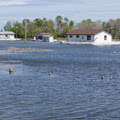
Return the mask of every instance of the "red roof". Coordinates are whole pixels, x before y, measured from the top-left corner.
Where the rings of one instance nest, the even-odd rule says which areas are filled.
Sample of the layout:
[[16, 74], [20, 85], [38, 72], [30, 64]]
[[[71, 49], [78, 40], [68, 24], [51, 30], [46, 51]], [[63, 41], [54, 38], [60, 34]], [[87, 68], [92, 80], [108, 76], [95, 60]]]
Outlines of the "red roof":
[[83, 35], [94, 35], [105, 30], [101, 29], [95, 29], [93, 30], [74, 30], [70, 32], [67, 33], [67, 35], [78, 35], [76, 34]]
[[49, 33], [40, 33], [41, 35], [46, 36], [53, 36]]

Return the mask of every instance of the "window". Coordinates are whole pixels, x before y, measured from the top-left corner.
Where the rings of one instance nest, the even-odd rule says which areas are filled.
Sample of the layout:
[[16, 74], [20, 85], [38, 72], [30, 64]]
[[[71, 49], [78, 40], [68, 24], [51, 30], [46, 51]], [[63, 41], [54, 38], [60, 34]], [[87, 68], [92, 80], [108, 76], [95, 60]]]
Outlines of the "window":
[[107, 36], [105, 34], [104, 39], [105, 40], [107, 40]]
[[82, 39], [84, 39], [84, 36], [82, 36]]
[[70, 39], [71, 38], [74, 36], [70, 35]]
[[91, 40], [91, 35], [88, 35], [87, 38], [87, 40]]
[[79, 38], [79, 35], [76, 35], [76, 38]]
[[5, 35], [5, 37], [8, 37], [8, 35]]

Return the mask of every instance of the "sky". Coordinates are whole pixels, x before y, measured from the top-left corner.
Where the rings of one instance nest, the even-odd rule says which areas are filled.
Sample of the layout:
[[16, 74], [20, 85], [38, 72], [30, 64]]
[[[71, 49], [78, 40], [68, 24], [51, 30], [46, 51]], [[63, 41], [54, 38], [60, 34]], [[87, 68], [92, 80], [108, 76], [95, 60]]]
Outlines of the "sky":
[[89, 18], [93, 20], [99, 20], [106, 21], [110, 19], [113, 19], [120, 18], [120, 12], [119, 14], [120, 8], [120, 0], [0, 0], [0, 26], [1, 30], [2, 28], [8, 20], [9, 21], [17, 21], [15, 20], [21, 21], [24, 19], [28, 18], [33, 20], [35, 18], [43, 18], [45, 17], [49, 19], [53, 19], [54, 20], [57, 15], [60, 15], [64, 17], [68, 17], [71, 20], [78, 22], [82, 21], [83, 19], [87, 19]]

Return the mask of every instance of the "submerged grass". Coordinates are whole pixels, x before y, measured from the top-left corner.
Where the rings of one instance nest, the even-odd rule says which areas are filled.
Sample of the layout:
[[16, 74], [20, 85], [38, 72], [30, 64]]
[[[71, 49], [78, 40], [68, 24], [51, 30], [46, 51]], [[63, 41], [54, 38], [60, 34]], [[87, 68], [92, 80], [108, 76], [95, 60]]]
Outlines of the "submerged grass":
[[[46, 49], [32, 48], [20, 48], [12, 47], [8, 47], [8, 49], [6, 50], [0, 50], [0, 52], [6, 52], [4, 53], [11, 52], [18, 52], [31, 51], [51, 51]], [[22, 64], [22, 61], [18, 60], [3, 60], [0, 56], [0, 66], [10, 64]]]
[[51, 51], [49, 50], [36, 48], [19, 48], [13, 47], [9, 47], [8, 50], [8, 52], [13, 52], [26, 51]]

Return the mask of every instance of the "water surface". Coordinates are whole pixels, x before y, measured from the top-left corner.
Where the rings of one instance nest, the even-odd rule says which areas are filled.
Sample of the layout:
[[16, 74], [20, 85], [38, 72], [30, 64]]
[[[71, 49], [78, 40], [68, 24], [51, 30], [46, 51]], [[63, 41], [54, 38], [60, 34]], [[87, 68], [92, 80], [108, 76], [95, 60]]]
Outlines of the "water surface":
[[[8, 64], [0, 66], [0, 119], [3, 120], [120, 120], [120, 55], [118, 52], [120, 52], [120, 46], [101, 46], [79, 45], [61, 45], [58, 43], [56, 43], [27, 42], [25, 45], [22, 41], [12, 42], [0, 41], [0, 49], [5, 51], [8, 47], [29, 48], [34, 48], [49, 49], [52, 51], [32, 51], [8, 53], [1, 52], [0, 55], [1, 59], [8, 60], [19, 60], [23, 63], [14, 65]], [[13, 75], [9, 75], [8, 69], [12, 66], [16, 71]], [[101, 79], [101, 74], [104, 75], [104, 80]], [[117, 52], [115, 55], [113, 52], [113, 50]], [[49, 72], [53, 73], [49, 76]], [[109, 79], [112, 75], [112, 80]]]

